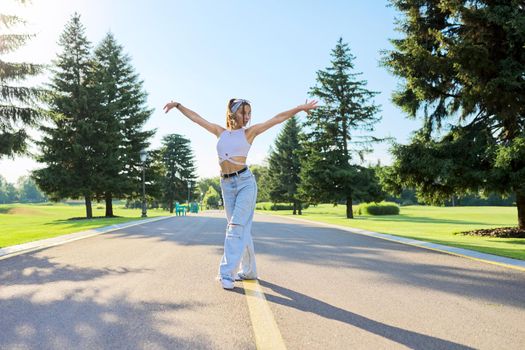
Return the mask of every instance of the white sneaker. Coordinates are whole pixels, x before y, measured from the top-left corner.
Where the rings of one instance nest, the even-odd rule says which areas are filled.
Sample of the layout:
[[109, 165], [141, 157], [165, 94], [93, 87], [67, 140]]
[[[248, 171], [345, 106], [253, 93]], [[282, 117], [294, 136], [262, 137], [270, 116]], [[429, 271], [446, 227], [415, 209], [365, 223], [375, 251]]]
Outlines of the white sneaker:
[[224, 279], [220, 279], [221, 284], [223, 289], [225, 289], [229, 290], [234, 289], [234, 282], [230, 280]]
[[241, 272], [240, 272], [235, 275], [235, 281], [250, 280], [255, 280], [258, 278], [256, 277], [252, 277], [248, 276]]

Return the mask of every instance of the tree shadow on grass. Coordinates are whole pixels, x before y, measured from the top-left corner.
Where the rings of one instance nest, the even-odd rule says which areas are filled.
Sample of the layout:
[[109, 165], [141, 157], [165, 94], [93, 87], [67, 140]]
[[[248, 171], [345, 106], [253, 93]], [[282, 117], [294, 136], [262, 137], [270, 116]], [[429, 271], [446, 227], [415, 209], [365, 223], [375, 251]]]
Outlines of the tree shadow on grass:
[[[467, 220], [447, 219], [439, 219], [430, 217], [416, 216], [390, 215], [383, 216], [357, 216], [354, 218], [365, 221], [385, 222], [385, 221], [413, 223], [420, 223], [443, 224], [472, 225], [478, 225], [483, 227], [488, 226], [494, 226], [499, 224], [488, 224], [485, 222], [471, 221]], [[503, 222], [502, 225], [506, 225]]]
[[0, 214], [9, 214], [10, 210], [14, 207], [0, 207]]
[[58, 219], [48, 222], [47, 222], [42, 225], [50, 225], [54, 226], [58, 225], [62, 227], [77, 227], [81, 228], [89, 226], [98, 225], [108, 226], [132, 221], [140, 220], [140, 217], [133, 218], [127, 217], [117, 217], [109, 218], [101, 217], [97, 217], [92, 219], [82, 219], [74, 218], [62, 219]]
[[505, 238], [498, 240], [488, 239], [489, 242], [494, 242], [503, 243], [514, 244], [525, 245], [525, 238], [519, 239], [503, 239]]

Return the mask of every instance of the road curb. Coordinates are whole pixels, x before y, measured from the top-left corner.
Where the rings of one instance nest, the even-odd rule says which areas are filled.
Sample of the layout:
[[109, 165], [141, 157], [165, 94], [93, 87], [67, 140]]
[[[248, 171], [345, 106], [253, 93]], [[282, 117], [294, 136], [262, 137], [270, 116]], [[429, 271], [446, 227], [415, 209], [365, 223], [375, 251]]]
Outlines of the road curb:
[[484, 253], [471, 250], [422, 241], [409, 238], [360, 229], [304, 219], [278, 215], [256, 212], [258, 214], [276, 217], [281, 217], [289, 219], [343, 230], [353, 233], [395, 242], [403, 244], [417, 247], [466, 258], [473, 260], [500, 266], [525, 272], [525, 261], [521, 260]]
[[23, 244], [0, 248], [0, 260], [8, 259], [8, 258], [41, 249], [59, 245], [78, 240], [87, 238], [125, 228], [170, 218], [174, 216], [161, 216], [163, 217], [158, 217], [111, 225], [73, 233], [63, 235], [51, 238], [28, 242]]

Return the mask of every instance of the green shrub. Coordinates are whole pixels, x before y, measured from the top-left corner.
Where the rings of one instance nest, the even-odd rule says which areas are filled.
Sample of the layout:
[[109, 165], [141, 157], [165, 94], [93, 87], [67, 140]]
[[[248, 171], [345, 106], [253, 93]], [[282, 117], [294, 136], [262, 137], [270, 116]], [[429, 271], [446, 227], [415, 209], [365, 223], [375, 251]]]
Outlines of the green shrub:
[[267, 202], [259, 202], [261, 203], [256, 203], [256, 205], [255, 209], [258, 210], [269, 210], [269, 207]]
[[[293, 210], [293, 204], [289, 203], [282, 203], [262, 202], [258, 202], [260, 203], [256, 203], [256, 210]], [[303, 204], [302, 209], [303, 210], [307, 209], [309, 205], [307, 204]]]
[[354, 214], [361, 215], [399, 215], [400, 211], [400, 207], [396, 203], [390, 202], [382, 202], [378, 203], [362, 203], [354, 209]]

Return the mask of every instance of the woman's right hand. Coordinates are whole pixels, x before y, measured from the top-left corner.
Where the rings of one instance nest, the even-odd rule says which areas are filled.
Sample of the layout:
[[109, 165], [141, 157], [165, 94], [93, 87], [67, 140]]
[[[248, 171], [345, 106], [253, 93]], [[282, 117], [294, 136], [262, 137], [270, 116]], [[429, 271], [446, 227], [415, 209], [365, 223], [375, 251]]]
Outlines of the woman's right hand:
[[168, 103], [164, 106], [165, 113], [167, 113], [173, 108], [179, 108], [177, 107], [181, 104], [180, 103], [173, 101], [172, 101]]

